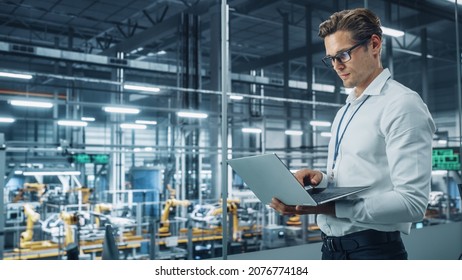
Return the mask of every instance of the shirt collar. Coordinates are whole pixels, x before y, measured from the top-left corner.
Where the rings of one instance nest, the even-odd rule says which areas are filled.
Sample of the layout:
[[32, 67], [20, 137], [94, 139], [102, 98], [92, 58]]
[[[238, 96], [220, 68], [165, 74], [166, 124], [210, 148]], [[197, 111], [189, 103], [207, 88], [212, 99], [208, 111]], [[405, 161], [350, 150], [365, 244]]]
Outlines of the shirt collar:
[[382, 89], [386, 82], [391, 76], [391, 74], [387, 67], [369, 84], [369, 85], [364, 91], [362, 95], [358, 98], [356, 98], [355, 91], [355, 89], [349, 94], [346, 100], [346, 103], [351, 103], [353, 102], [362, 100], [367, 95], [380, 95]]

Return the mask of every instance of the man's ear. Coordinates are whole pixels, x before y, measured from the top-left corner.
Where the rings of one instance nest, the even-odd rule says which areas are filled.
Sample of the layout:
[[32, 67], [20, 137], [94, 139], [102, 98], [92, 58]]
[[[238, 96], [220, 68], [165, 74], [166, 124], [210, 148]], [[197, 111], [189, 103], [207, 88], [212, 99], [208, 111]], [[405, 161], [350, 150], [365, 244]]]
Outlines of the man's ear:
[[373, 51], [379, 54], [382, 47], [382, 39], [377, 35], [375, 34], [371, 36], [371, 40], [372, 46]]

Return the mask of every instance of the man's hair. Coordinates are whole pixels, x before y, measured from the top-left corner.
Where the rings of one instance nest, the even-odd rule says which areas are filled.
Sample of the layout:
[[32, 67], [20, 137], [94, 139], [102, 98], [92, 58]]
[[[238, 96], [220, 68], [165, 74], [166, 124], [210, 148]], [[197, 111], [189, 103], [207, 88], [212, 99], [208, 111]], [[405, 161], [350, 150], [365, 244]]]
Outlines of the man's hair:
[[358, 42], [370, 38], [374, 34], [375, 34], [382, 38], [382, 33], [380, 19], [371, 10], [364, 8], [356, 8], [358, 9], [345, 10], [332, 14], [330, 18], [320, 24], [319, 29], [319, 37], [323, 38], [338, 31], [351, 31], [352, 39]]

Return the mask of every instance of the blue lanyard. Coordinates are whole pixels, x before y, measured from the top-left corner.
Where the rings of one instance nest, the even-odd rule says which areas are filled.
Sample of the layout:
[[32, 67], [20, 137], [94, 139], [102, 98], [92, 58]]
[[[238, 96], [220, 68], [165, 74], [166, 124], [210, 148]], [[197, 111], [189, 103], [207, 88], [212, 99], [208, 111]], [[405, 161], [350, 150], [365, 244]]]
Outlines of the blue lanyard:
[[369, 94], [365, 99], [358, 107], [353, 113], [345, 127], [339, 139], [340, 129], [341, 125], [346, 114], [351, 104], [351, 103], [348, 104], [342, 116], [338, 125], [337, 130], [336, 138], [334, 155], [332, 167], [332, 170], [334, 170], [336, 162], [338, 155], [340, 145], [343, 139], [343, 137], [351, 121], [355, 115], [361, 107], [367, 100], [370, 96]]

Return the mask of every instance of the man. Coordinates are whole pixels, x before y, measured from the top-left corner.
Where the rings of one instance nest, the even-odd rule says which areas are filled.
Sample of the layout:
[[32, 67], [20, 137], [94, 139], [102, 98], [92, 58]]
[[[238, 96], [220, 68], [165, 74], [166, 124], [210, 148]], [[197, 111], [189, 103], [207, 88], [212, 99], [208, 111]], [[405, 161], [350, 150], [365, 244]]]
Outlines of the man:
[[323, 242], [322, 259], [407, 259], [407, 253], [401, 239], [400, 233], [409, 234], [412, 222], [418, 221], [423, 218], [428, 201], [431, 172], [432, 140], [435, 126], [429, 111], [417, 93], [390, 78], [389, 69], [383, 69], [380, 59], [382, 48], [382, 33], [379, 18], [369, 10], [361, 8], [336, 12], [319, 26], [319, 36], [324, 39], [326, 55], [323, 59], [324, 64], [334, 70], [342, 80], [345, 87], [354, 89], [346, 101], [346, 105], [339, 110], [332, 125], [332, 137], [329, 144], [327, 175], [315, 170], [303, 169], [296, 172], [295, 176], [301, 184], [325, 187], [372, 186], [369, 189], [347, 199], [315, 206], [289, 206], [274, 198], [270, 206], [282, 214], [317, 214], [317, 223], [321, 229]]

